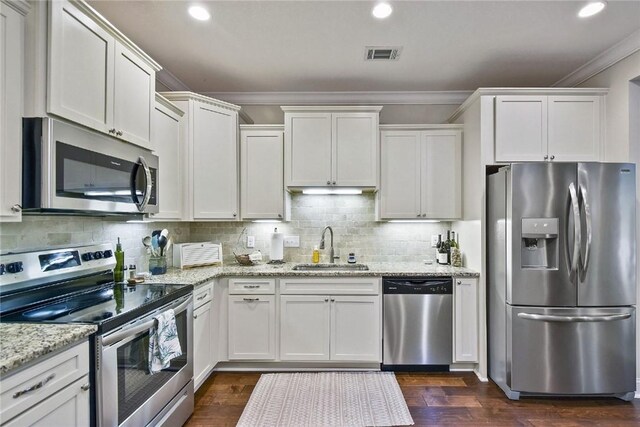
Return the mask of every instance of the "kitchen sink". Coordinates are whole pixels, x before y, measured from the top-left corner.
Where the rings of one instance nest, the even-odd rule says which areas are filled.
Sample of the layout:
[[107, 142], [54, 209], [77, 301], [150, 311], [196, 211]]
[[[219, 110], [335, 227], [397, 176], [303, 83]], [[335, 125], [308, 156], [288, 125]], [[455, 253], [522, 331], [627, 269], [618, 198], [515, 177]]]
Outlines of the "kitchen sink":
[[335, 264], [325, 263], [323, 264], [298, 264], [293, 266], [292, 270], [298, 271], [302, 270], [317, 271], [333, 270], [342, 271], [368, 271], [369, 267], [364, 264]]

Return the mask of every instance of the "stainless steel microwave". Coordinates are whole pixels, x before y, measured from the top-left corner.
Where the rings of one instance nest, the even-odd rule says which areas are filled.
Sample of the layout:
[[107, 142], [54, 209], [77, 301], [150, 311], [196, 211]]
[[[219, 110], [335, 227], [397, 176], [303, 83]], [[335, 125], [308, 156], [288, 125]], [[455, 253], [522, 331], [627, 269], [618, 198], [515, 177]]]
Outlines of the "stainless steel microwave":
[[27, 213], [74, 213], [100, 215], [158, 213], [158, 157], [148, 150], [76, 125], [50, 118], [24, 118], [23, 123], [23, 143], [22, 210]]

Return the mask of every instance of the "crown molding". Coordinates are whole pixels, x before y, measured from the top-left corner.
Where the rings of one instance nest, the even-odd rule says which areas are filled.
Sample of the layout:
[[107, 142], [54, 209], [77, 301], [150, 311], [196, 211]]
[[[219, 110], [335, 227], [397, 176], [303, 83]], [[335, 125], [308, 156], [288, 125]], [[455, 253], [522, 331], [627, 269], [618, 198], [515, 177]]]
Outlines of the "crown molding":
[[553, 84], [554, 87], [574, 87], [584, 82], [590, 78], [603, 71], [636, 52], [640, 49], [640, 30], [637, 30], [629, 36], [600, 54], [593, 59]]
[[159, 94], [165, 98], [170, 101], [191, 101], [191, 100], [205, 103], [219, 107], [228, 109], [234, 111], [239, 111], [242, 107], [220, 100], [216, 99], [196, 93], [192, 92], [184, 91], [176, 91], [172, 92], [159, 92]]
[[184, 116], [184, 111], [183, 111], [165, 97], [160, 94], [161, 93], [156, 92], [155, 95], [155, 101], [160, 105], [176, 114], [181, 117]]
[[340, 106], [332, 105], [313, 105], [311, 106], [281, 106], [281, 109], [285, 112], [342, 112], [373, 112], [378, 113], [382, 110], [383, 106], [350, 106], [338, 105]]
[[378, 126], [380, 131], [388, 131], [409, 130], [413, 131], [430, 130], [462, 130], [465, 126], [461, 124], [382, 124]]
[[367, 104], [392, 105], [396, 104], [435, 105], [460, 105], [473, 91], [375, 91], [369, 92], [345, 91], [343, 92], [207, 92], [202, 94], [232, 103], [242, 105], [316, 105], [323, 104], [328, 105], [350, 105]]
[[27, 15], [31, 9], [31, 5], [25, 0], [14, 0], [10, 1], [6, 0], [2, 0], [2, 3], [12, 8], [18, 12], [23, 15]]
[[284, 131], [284, 124], [242, 124], [239, 126], [241, 131]]
[[156, 73], [156, 80], [160, 82], [165, 86], [172, 91], [179, 91], [183, 92], [192, 90], [189, 87], [172, 73], [166, 69], [162, 69]]

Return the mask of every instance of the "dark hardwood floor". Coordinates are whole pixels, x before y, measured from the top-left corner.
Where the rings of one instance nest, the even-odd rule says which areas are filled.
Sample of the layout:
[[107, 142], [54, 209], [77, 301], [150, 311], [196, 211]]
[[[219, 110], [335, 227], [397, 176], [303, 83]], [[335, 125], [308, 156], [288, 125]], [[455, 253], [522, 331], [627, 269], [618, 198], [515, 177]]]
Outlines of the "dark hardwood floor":
[[[481, 383], [473, 373], [395, 373], [416, 426], [454, 425], [459, 426], [556, 426], [560, 427], [587, 426], [640, 426], [640, 398], [630, 403], [613, 398], [584, 399], [580, 398], [528, 398], [517, 401], [509, 401], [494, 383]], [[214, 373], [202, 386], [196, 394], [195, 411], [187, 423], [186, 427], [215, 426], [235, 426], [260, 376], [258, 373]]]

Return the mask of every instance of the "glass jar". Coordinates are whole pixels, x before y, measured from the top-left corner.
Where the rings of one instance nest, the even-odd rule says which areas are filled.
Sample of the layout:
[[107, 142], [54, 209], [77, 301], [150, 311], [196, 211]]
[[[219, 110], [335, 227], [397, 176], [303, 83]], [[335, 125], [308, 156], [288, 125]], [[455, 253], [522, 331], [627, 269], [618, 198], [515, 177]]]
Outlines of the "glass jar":
[[149, 259], [149, 270], [152, 275], [158, 275], [165, 274], [167, 270], [167, 260], [165, 256], [151, 256]]

